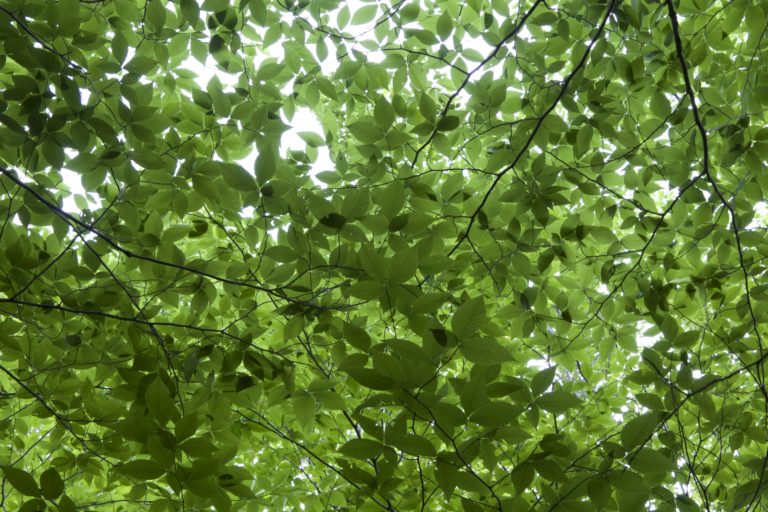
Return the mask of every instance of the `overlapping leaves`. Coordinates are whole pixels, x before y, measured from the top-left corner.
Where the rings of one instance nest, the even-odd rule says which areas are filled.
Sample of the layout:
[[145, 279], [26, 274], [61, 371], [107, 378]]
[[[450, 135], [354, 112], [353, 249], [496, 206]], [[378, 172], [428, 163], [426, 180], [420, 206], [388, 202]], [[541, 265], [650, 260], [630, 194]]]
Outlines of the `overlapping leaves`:
[[[456, 510], [760, 510], [768, 487], [765, 379], [765, 161], [768, 156], [765, 2], [486, 1], [396, 2], [165, 0], [6, 1], [0, 8], [0, 270], [0, 399], [4, 506], [20, 510]], [[297, 132], [304, 149], [286, 149], [289, 129]], [[307, 127], [307, 111], [317, 118], [321, 129]], [[199, 77], [191, 60], [212, 71]]]

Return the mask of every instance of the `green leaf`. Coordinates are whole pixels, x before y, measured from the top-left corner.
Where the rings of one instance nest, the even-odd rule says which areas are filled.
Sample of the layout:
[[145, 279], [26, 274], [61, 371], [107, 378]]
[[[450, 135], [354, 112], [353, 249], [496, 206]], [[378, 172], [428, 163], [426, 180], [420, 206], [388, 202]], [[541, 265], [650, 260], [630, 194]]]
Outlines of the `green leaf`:
[[661, 119], [665, 119], [671, 112], [671, 108], [668, 100], [664, 94], [659, 91], [655, 91], [652, 95], [650, 101], [650, 108], [652, 113]]
[[549, 388], [554, 380], [556, 373], [556, 366], [551, 366], [553, 367], [546, 368], [538, 372], [531, 380], [531, 390], [534, 396], [538, 396]]
[[675, 469], [675, 465], [670, 458], [659, 451], [648, 448], [643, 448], [634, 455], [631, 461], [631, 467], [642, 474], [667, 474]]
[[384, 97], [380, 96], [376, 101], [374, 109], [374, 117], [378, 125], [386, 132], [392, 125], [395, 119], [395, 114], [392, 105]]
[[480, 365], [494, 365], [515, 360], [508, 348], [500, 344], [492, 338], [471, 337], [461, 340], [461, 352], [466, 359], [471, 362]]
[[284, 65], [279, 63], [273, 62], [264, 62], [259, 69], [256, 75], [256, 81], [266, 82], [274, 78], [284, 69]]
[[367, 23], [373, 20], [376, 16], [378, 7], [375, 3], [371, 5], [366, 5], [356, 10], [354, 14], [351, 19], [351, 23], [354, 25], [359, 25]]
[[194, 435], [199, 425], [198, 417], [194, 414], [187, 414], [174, 422], [174, 434], [177, 442], [180, 442]]
[[312, 395], [308, 393], [302, 393], [293, 398], [293, 412], [296, 418], [302, 426], [306, 428], [312, 420], [315, 414], [316, 402]]
[[437, 455], [437, 452], [432, 442], [422, 436], [411, 434], [404, 434], [406, 435], [394, 437], [391, 441], [392, 445], [406, 453], [413, 455], [429, 457], [433, 457]]
[[566, 392], [561, 390], [557, 390], [542, 395], [536, 399], [536, 404], [543, 410], [557, 414], [565, 412], [569, 409], [576, 408], [581, 405], [581, 400], [572, 393]]
[[156, 378], [147, 388], [145, 397], [149, 411], [162, 426], [173, 418], [176, 413], [174, 398], [167, 387], [160, 378]]
[[157, 462], [149, 459], [139, 459], [131, 461], [116, 467], [123, 474], [133, 479], [140, 481], [145, 481], [157, 479], [165, 473], [165, 469]]
[[576, 145], [574, 149], [575, 154], [580, 156], [585, 154], [589, 150], [593, 134], [593, 130], [592, 126], [588, 125], [584, 125], [577, 131]]
[[79, 29], [80, 23], [80, 7], [77, 0], [63, 0], [57, 3], [58, 11], [58, 17], [59, 21], [58, 26], [58, 30], [62, 36], [74, 36]]
[[384, 138], [384, 131], [377, 125], [367, 121], [359, 121], [349, 125], [349, 129], [353, 136], [363, 143], [373, 144], [378, 142]]
[[645, 442], [651, 437], [658, 427], [658, 418], [657, 413], [653, 412], [640, 415], [627, 422], [621, 432], [621, 442], [625, 449], [629, 450], [638, 446]]
[[419, 16], [420, 6], [418, 2], [410, 2], [405, 4], [399, 12], [400, 17], [400, 21], [404, 24], [414, 20]]
[[53, 468], [49, 468], [40, 475], [40, 489], [43, 497], [50, 500], [57, 499], [64, 491], [64, 483], [60, 475], [57, 470]]
[[387, 275], [388, 282], [391, 284], [403, 284], [415, 275], [418, 265], [418, 252], [412, 248], [400, 251], [393, 256], [388, 262]]
[[313, 132], [299, 132], [298, 134], [309, 146], [317, 148], [325, 146], [325, 141], [323, 137]]
[[602, 477], [591, 478], [587, 485], [587, 491], [590, 500], [596, 509], [601, 509], [606, 506], [610, 499], [611, 498], [612, 490], [610, 483]]
[[545, 458], [546, 459], [538, 459], [533, 462], [534, 467], [539, 475], [544, 479], [551, 482], [556, 482], [563, 483], [567, 482], [567, 478], [561, 466], [553, 460]]
[[125, 37], [121, 32], [117, 31], [113, 37], [111, 42], [111, 46], [112, 52], [117, 62], [121, 64], [125, 61], [128, 51], [128, 43]]
[[134, 57], [125, 65], [125, 69], [130, 72], [140, 75], [146, 75], [156, 67], [157, 63], [156, 61], [146, 56], [139, 55]]
[[374, 197], [374, 198], [381, 207], [382, 212], [386, 218], [392, 220], [401, 210], [405, 204], [406, 196], [406, 191], [401, 180], [395, 180]]
[[461, 340], [467, 340], [479, 329], [485, 320], [486, 316], [486, 309], [483, 297], [479, 296], [468, 300], [456, 309], [453, 315], [451, 324], [453, 333]]
[[439, 17], [436, 25], [437, 33], [441, 40], [446, 40], [450, 35], [453, 30], [453, 21], [450, 15], [446, 9]]
[[332, 391], [326, 391], [315, 394], [321, 404], [323, 408], [327, 409], [342, 410], [346, 410], [346, 403], [343, 397], [342, 398], [339, 394]]
[[[697, 503], [692, 499], [688, 496], [684, 495], [675, 495], [676, 504], [678, 508], [681, 512], [700, 512], [701, 509]], [[751, 496], [755, 495], [755, 491], [750, 492], [748, 491], [740, 495], [736, 495], [740, 497], [745, 496], [750, 496], [746, 499], [751, 500]], [[740, 488], [738, 490], [744, 490], [746, 489]]]
[[338, 448], [338, 452], [350, 457], [361, 459], [372, 459], [378, 457], [384, 448], [379, 442], [368, 439], [353, 439]]
[[353, 297], [356, 297], [365, 300], [371, 300], [380, 297], [385, 290], [383, 284], [377, 281], [369, 280], [364, 280], [347, 287], [347, 293]]
[[166, 17], [166, 11], [160, 0], [150, 0], [146, 6], [146, 15], [145, 20], [150, 26], [155, 33], [159, 32], [164, 28]]
[[257, 180], [259, 184], [264, 184], [274, 176], [277, 169], [277, 162], [275, 153], [272, 147], [266, 147], [264, 150], [259, 152], [255, 162], [255, 172]]
[[419, 109], [421, 113], [427, 121], [435, 121], [437, 114], [437, 107], [433, 99], [427, 94], [422, 94], [419, 105]]
[[522, 408], [505, 402], [492, 402], [479, 407], [470, 415], [470, 420], [488, 428], [497, 428], [506, 425], [515, 421], [522, 411]]
[[193, 25], [197, 23], [200, 17], [200, 12], [199, 3], [195, 0], [180, 0], [181, 11], [185, 18], [187, 22]]
[[208, 50], [211, 55], [214, 55], [223, 51], [226, 49], [226, 42], [222, 37], [216, 34], [211, 37], [208, 47]]
[[258, 191], [259, 187], [254, 177], [239, 165], [235, 164], [222, 163], [220, 167], [223, 179], [228, 185], [237, 190], [242, 191]]
[[445, 116], [439, 120], [436, 127], [437, 131], [445, 132], [446, 131], [451, 131], [455, 129], [459, 126], [460, 122], [459, 118], [456, 116]]
[[56, 142], [50, 139], [46, 139], [42, 145], [42, 152], [49, 164], [55, 169], [60, 169], [63, 165], [65, 156], [63, 147]]
[[345, 322], [343, 328], [343, 335], [345, 340], [355, 347], [364, 352], [368, 351], [371, 344], [371, 339], [367, 332], [363, 329], [349, 322]]
[[9, 466], [0, 466], [3, 471], [5, 477], [12, 487], [23, 495], [37, 497], [41, 496], [41, 491], [34, 478], [31, 474], [23, 470]]
[[347, 224], [347, 219], [343, 216], [332, 212], [319, 219], [320, 223], [328, 227], [332, 228], [336, 230], [340, 230]]
[[420, 42], [425, 45], [430, 46], [438, 43], [438, 40], [434, 33], [428, 30], [422, 29], [407, 29], [406, 32], [409, 36], [414, 36]]
[[[768, 314], [765, 263], [768, 256], [768, 98], [765, 2], [507, 2], [500, 0], [374, 2], [231, 0], [7, 0], [0, 18], [0, 354], [0, 425], [5, 436], [4, 509], [28, 512], [49, 508], [68, 512], [107, 500], [126, 510], [373, 510], [381, 504], [403, 510], [726, 510], [754, 509], [768, 487], [762, 472], [765, 399], [753, 371]], [[680, 464], [680, 431], [699, 452]], [[708, 490], [706, 504], [695, 487], [696, 477]]]
[[375, 390], [389, 390], [396, 386], [396, 381], [389, 377], [381, 374], [375, 370], [366, 368], [349, 368], [345, 370], [353, 379], [363, 386]]

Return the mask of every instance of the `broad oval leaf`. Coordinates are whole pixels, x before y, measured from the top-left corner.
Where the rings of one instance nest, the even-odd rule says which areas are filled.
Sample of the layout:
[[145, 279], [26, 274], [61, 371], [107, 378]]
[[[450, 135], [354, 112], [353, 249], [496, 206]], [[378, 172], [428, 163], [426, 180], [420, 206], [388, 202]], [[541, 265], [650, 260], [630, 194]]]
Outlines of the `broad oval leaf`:
[[369, 439], [352, 439], [337, 449], [339, 452], [347, 456], [359, 459], [372, 459], [378, 457], [381, 453], [384, 447], [380, 442]]
[[468, 361], [480, 365], [496, 365], [504, 362], [513, 361], [514, 359], [511, 352], [505, 347], [492, 338], [486, 337], [471, 337], [462, 341], [460, 345], [462, 354]]
[[0, 466], [5, 477], [12, 487], [25, 496], [30, 496], [37, 497], [41, 496], [41, 491], [32, 475], [24, 470], [10, 466]]
[[157, 479], [165, 473], [165, 469], [158, 462], [147, 459], [137, 459], [118, 466], [116, 469], [128, 477], [141, 481], [145, 481]]
[[658, 427], [658, 414], [654, 412], [644, 414], [640, 415], [627, 422], [621, 432], [621, 442], [625, 449], [629, 450], [638, 446], [646, 442], [654, 433]]
[[486, 309], [483, 297], [481, 296], [468, 300], [456, 309], [453, 315], [451, 324], [452, 330], [459, 340], [465, 340], [470, 338], [482, 325], [486, 317]]
[[540, 395], [550, 387], [554, 379], [556, 372], [556, 366], [551, 366], [553, 367], [546, 368], [538, 372], [531, 380], [531, 392], [536, 396]]
[[544, 394], [537, 398], [535, 402], [540, 408], [546, 411], [558, 414], [558, 413], [562, 413], [570, 409], [579, 407], [581, 404], [581, 400], [572, 393], [561, 390], [555, 390], [555, 391]]
[[54, 468], [49, 468], [40, 475], [40, 489], [43, 495], [46, 499], [53, 500], [59, 497], [64, 491], [64, 483], [58, 471]]
[[392, 439], [391, 440], [391, 444], [395, 447], [409, 454], [420, 456], [433, 457], [437, 455], [437, 451], [433, 443], [424, 437], [422, 436], [411, 434], [406, 434], [403, 436], [398, 436]]
[[371, 144], [378, 142], [384, 138], [384, 131], [377, 125], [367, 121], [359, 121], [349, 125], [349, 130], [355, 138], [364, 143]]

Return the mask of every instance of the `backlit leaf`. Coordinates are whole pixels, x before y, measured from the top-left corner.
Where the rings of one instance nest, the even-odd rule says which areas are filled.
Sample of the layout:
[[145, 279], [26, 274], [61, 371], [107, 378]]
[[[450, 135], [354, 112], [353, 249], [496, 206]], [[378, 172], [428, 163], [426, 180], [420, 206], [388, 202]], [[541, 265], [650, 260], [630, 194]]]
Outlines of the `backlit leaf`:
[[491, 338], [472, 337], [461, 340], [461, 349], [462, 353], [467, 360], [476, 364], [483, 365], [494, 365], [510, 361], [514, 359], [509, 349]]
[[765, 1], [588, 2], [251, 0], [7, 0], [0, 8], [0, 428], [3, 436], [2, 506], [10, 511], [98, 509], [166, 511], [291, 510], [726, 510], [759, 509], [766, 493], [763, 372], [768, 303], [765, 262], [768, 257], [768, 69]]
[[380, 442], [368, 439], [352, 439], [339, 448], [338, 451], [346, 456], [362, 459], [376, 458], [380, 454], [383, 448]]
[[4, 476], [13, 488], [22, 494], [28, 496], [41, 496], [41, 491], [32, 475], [24, 470], [10, 466], [1, 466]]
[[453, 332], [459, 339], [464, 340], [469, 339], [481, 326], [485, 320], [486, 316], [486, 309], [483, 297], [479, 296], [468, 300], [456, 309], [453, 315], [451, 324]]
[[531, 390], [534, 395], [539, 395], [548, 389], [551, 385], [554, 379], [556, 372], [556, 367], [553, 366], [540, 371], [532, 378], [531, 385]]
[[64, 483], [60, 475], [57, 470], [53, 468], [49, 468], [40, 475], [40, 488], [43, 496], [47, 499], [56, 499], [64, 492]]
[[627, 449], [631, 449], [647, 441], [657, 429], [658, 425], [657, 413], [653, 412], [640, 415], [627, 422], [622, 430], [621, 437], [622, 446]]
[[536, 404], [541, 408], [549, 412], [558, 414], [573, 408], [578, 408], [581, 403], [580, 399], [571, 393], [560, 390], [556, 390], [542, 395], [536, 399]]
[[255, 191], [259, 189], [257, 184], [253, 176], [240, 166], [235, 164], [224, 164], [221, 166], [222, 176], [225, 182], [236, 190], [247, 191]]
[[158, 463], [154, 461], [146, 459], [139, 459], [128, 462], [117, 467], [117, 470], [129, 477], [138, 481], [144, 481], [157, 479], [165, 472], [164, 468]]
[[384, 133], [381, 128], [371, 122], [363, 121], [350, 124], [349, 128], [354, 137], [364, 143], [375, 143], [379, 141], [384, 137]]

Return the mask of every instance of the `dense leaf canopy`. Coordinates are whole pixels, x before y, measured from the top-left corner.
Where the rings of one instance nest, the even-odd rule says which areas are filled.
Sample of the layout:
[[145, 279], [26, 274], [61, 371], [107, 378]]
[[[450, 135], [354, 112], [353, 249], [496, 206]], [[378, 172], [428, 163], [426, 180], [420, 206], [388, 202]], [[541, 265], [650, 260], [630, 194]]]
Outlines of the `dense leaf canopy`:
[[766, 211], [768, 140], [767, 0], [400, 0], [396, 2], [314, 0], [0, 0], [0, 501], [8, 511], [388, 510], [726, 511], [768, 509], [768, 394], [765, 377], [768, 306]]

